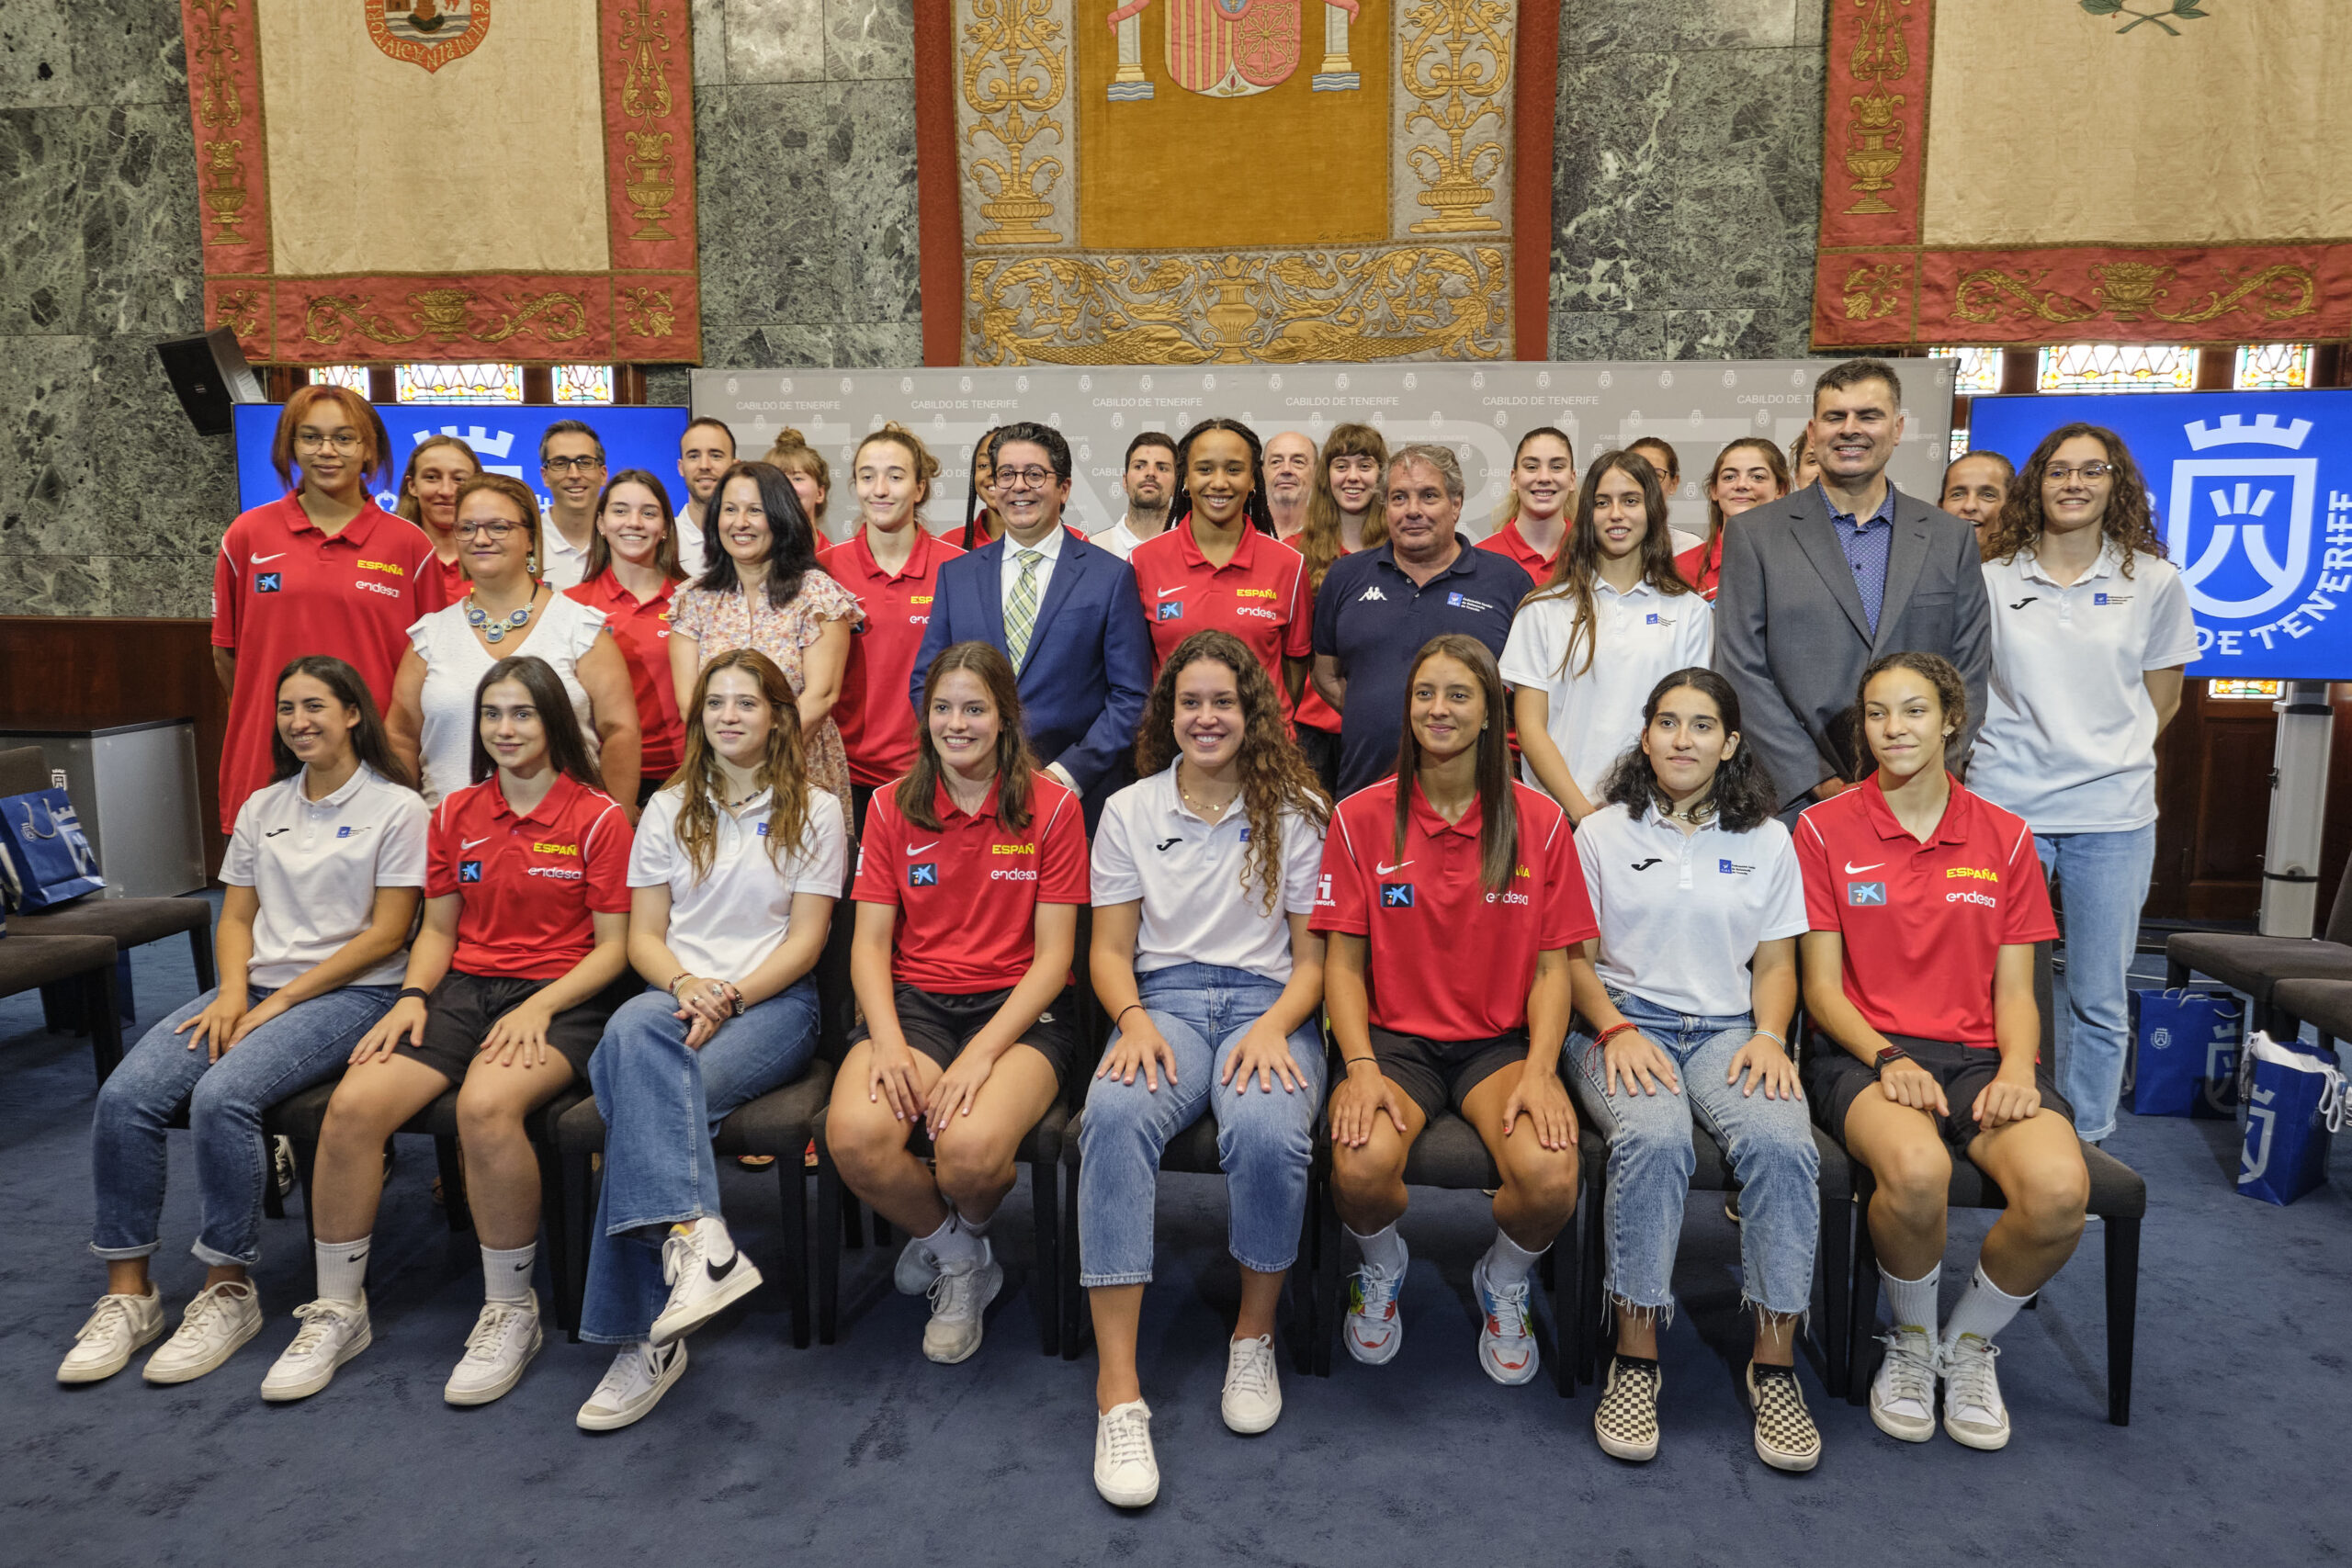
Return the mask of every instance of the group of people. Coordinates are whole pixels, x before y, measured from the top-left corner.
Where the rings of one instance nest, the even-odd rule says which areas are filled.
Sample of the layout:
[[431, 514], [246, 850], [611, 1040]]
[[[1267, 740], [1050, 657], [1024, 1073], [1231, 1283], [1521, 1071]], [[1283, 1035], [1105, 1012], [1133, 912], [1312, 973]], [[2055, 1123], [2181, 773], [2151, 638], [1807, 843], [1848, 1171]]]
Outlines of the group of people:
[[[577, 1420], [604, 1430], [642, 1419], [685, 1370], [688, 1336], [760, 1281], [726, 1229], [709, 1133], [729, 1111], [807, 1070], [831, 1008], [848, 1042], [821, 1135], [849, 1188], [909, 1235], [896, 1283], [930, 1297], [926, 1357], [969, 1359], [1003, 1277], [989, 1232], [1023, 1137], [1057, 1100], [1082, 1101], [1079, 1260], [1098, 1343], [1096, 1486], [1114, 1505], [1148, 1504], [1160, 1484], [1136, 1356], [1160, 1153], [1203, 1114], [1214, 1116], [1242, 1288], [1220, 1408], [1235, 1432], [1262, 1432], [1281, 1415], [1272, 1334], [1322, 1133], [1338, 1210], [1359, 1254], [1340, 1333], [1356, 1361], [1380, 1366], [1401, 1347], [1408, 1154], [1435, 1119], [1459, 1115], [1493, 1157], [1495, 1236], [1473, 1269], [1480, 1370], [1505, 1385], [1537, 1376], [1531, 1274], [1577, 1207], [1580, 1114], [1609, 1144], [1604, 1228], [1614, 1345], [1594, 1424], [1607, 1453], [1638, 1462], [1658, 1451], [1659, 1359], [1696, 1127], [1723, 1142], [1737, 1181], [1755, 1450], [1776, 1468], [1811, 1469], [1822, 1445], [1792, 1368], [1818, 1231], [1816, 1125], [1874, 1172], [1868, 1223], [1895, 1319], [1869, 1403], [1883, 1431], [1996, 1450], [2010, 1439], [1994, 1337], [2073, 1253], [2087, 1198], [2081, 1144], [2112, 1131], [2123, 1051], [2123, 974], [2151, 866], [2154, 738], [2177, 705], [2195, 632], [2129, 451], [2090, 425], [2054, 430], [2010, 480], [1984, 534], [1884, 478], [1904, 423], [1896, 371], [1865, 359], [1824, 373], [1800, 452], [1735, 441], [1707, 473], [1708, 531], [1679, 539], [1667, 516], [1678, 458], [1652, 440], [1589, 461], [1548, 426], [1520, 439], [1502, 525], [1473, 544], [1454, 455], [1344, 424], [1317, 444], [1216, 417], [1127, 450], [1119, 523], [1091, 536], [1067, 524], [1072, 454], [1048, 425], [1008, 424], [983, 439], [960, 540], [923, 518], [940, 465], [912, 431], [886, 423], [854, 449], [854, 529], [825, 545], [830, 471], [797, 437], [746, 463], [723, 423], [697, 419], [682, 442], [683, 516], [649, 472], [605, 473], [593, 430], [551, 429], [542, 457], [554, 510], [445, 436], [412, 453], [396, 519], [367, 497], [387, 443], [363, 399], [311, 387], [288, 402], [277, 446], [289, 492], [230, 526], [216, 577], [215, 647], [232, 695], [219, 985], [150, 1031], [99, 1094], [95, 1241], [109, 1277], [59, 1377], [109, 1378], [167, 1327], [153, 1281], [168, 1124], [185, 1110], [197, 1139], [206, 1281], [143, 1374], [171, 1383], [213, 1371], [255, 1335], [266, 1107], [334, 1078], [315, 1176], [316, 1292], [261, 1393], [306, 1398], [370, 1343], [365, 1283], [389, 1134], [452, 1089], [486, 1298], [444, 1397], [481, 1404], [512, 1390], [541, 1346], [531, 1112], [584, 1078], [609, 1129], [581, 1335], [615, 1351]], [[1952, 1160], [1979, 1165], [2009, 1200], [1951, 1310], [1939, 1299]], [[2034, 945], [2056, 938], [2049, 882], [2064, 891], [2071, 1013], [2061, 1077], [2041, 1057]]]

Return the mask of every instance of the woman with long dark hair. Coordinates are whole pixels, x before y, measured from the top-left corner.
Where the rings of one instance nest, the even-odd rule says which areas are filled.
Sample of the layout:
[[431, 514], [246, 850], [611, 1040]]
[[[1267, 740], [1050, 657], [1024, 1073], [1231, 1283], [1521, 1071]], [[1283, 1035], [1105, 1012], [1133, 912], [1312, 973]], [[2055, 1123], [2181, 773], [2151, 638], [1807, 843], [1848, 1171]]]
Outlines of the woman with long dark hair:
[[638, 714], [640, 737], [639, 784], [634, 804], [640, 807], [677, 769], [684, 751], [684, 728], [668, 654], [674, 593], [686, 577], [679, 558], [679, 532], [664, 484], [645, 469], [627, 468], [611, 475], [599, 500], [582, 582], [565, 591], [568, 597], [600, 612], [625, 660]]
[[1705, 492], [1708, 500], [1709, 529], [1704, 544], [1676, 556], [1676, 566], [1683, 580], [1711, 603], [1714, 600], [1720, 578], [1725, 526], [1732, 517], [1789, 493], [1790, 478], [1785, 458], [1777, 445], [1761, 437], [1741, 437], [1726, 445], [1717, 455], [1710, 469]]
[[1796, 1327], [1810, 1300], [1818, 1213], [1817, 1159], [1789, 1039], [1797, 994], [1796, 940], [1806, 929], [1804, 886], [1788, 830], [1773, 816], [1778, 797], [1755, 752], [1741, 744], [1739, 701], [1727, 681], [1698, 666], [1669, 672], [1648, 694], [1640, 737], [1607, 776], [1604, 804], [1577, 827], [1578, 855], [1600, 930], [1570, 966], [1579, 1029], [1569, 1043], [1578, 1100], [1610, 1142], [1605, 1231], [1616, 1344], [1594, 1420], [1601, 1449], [1618, 1458], [1646, 1461], [1658, 1450], [1659, 1329], [1673, 1314], [1671, 1280], [1691, 1172], [1695, 1125], [1723, 1142], [1741, 1190], [1743, 1299], [1755, 1314], [1755, 1349], [1746, 1376], [1758, 1455], [1773, 1467], [1800, 1472], [1816, 1464], [1821, 1442], [1793, 1374]]
[[1281, 1414], [1272, 1338], [1277, 1301], [1299, 1236], [1325, 1073], [1319, 1027], [1324, 940], [1309, 931], [1330, 804], [1286, 733], [1279, 695], [1254, 652], [1230, 633], [1207, 629], [1183, 640], [1156, 680], [1137, 745], [1139, 781], [1108, 800], [1093, 843], [1091, 980], [1114, 1032], [1087, 1096], [1079, 1192], [1081, 1283], [1089, 1290], [1098, 1349], [1096, 1487], [1114, 1505], [1138, 1507], [1156, 1497], [1159, 1476], [1136, 1362], [1143, 1292], [1152, 1275], [1152, 1213], [1160, 1159], [1169, 1140], [1207, 1112], [1215, 1116], [1228, 1188], [1229, 1248], [1242, 1272], [1240, 1315], [1230, 1341], [1220, 1413], [1235, 1432], [1263, 1432]]
[[265, 1110], [293, 1092], [335, 1075], [355, 1043], [392, 1005], [408, 933], [425, 878], [426, 808], [391, 752], [365, 682], [345, 660], [316, 654], [289, 661], [277, 679], [273, 780], [241, 807], [220, 876], [227, 888], [214, 938], [220, 983], [157, 1023], [125, 1057], [100, 1089], [92, 1135], [97, 1215], [91, 1247], [107, 1265], [108, 1285], [57, 1373], [63, 1383], [109, 1378], [164, 1330], [163, 1296], [149, 1280], [164, 1195], [166, 1128], [183, 1109], [194, 1137], [202, 1222], [193, 1250], [209, 1270], [179, 1328], [144, 1367], [150, 1383], [185, 1382], [216, 1369], [258, 1331], [263, 1316], [249, 1270], [258, 1259], [265, 1184], [273, 1179], [261, 1126]]
[[[1389, 450], [1380, 432], [1372, 425], [1350, 423], [1334, 426], [1322, 446], [1306, 509], [1306, 524], [1294, 541], [1306, 565], [1309, 606], [1335, 561], [1360, 549], [1375, 548], [1386, 540], [1383, 483]], [[1328, 792], [1336, 792], [1340, 766], [1341, 716], [1309, 681], [1299, 692], [1294, 716], [1297, 739]]]
[[993, 451], [1001, 428], [996, 426], [984, 433], [974, 445], [970, 465], [965, 521], [957, 543], [967, 553], [1002, 536], [1006, 525], [995, 496]]

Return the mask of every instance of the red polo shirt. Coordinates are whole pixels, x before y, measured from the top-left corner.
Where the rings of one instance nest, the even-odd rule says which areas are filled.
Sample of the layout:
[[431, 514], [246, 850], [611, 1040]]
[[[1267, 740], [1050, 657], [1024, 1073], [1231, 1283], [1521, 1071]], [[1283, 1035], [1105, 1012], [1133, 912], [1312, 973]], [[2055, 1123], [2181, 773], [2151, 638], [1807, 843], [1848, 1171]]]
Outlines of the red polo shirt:
[[1415, 780], [1403, 849], [1394, 844], [1395, 784], [1385, 780], [1348, 796], [1335, 811], [1325, 847], [1312, 930], [1367, 937], [1371, 1022], [1392, 1032], [1448, 1043], [1487, 1039], [1524, 1027], [1537, 954], [1599, 936], [1566, 814], [1549, 796], [1522, 784], [1512, 783], [1521, 852], [1508, 890], [1490, 894], [1480, 880], [1482, 809], [1476, 802], [1459, 823], [1449, 824], [1430, 807]]
[[295, 496], [289, 495], [237, 516], [223, 536], [214, 572], [211, 644], [236, 653], [237, 671], [223, 744], [220, 794], [223, 831], [232, 831], [243, 800], [270, 779], [278, 671], [294, 657], [330, 654], [349, 662], [365, 680], [381, 713], [390, 709], [394, 673], [408, 645], [407, 627], [447, 603], [431, 544], [421, 529], [369, 502], [333, 538], [311, 523]]
[[1723, 537], [1719, 532], [1715, 538], [1706, 544], [1678, 555], [1674, 562], [1681, 577], [1711, 603], [1717, 595], [1723, 553]]
[[907, 699], [920, 647], [932, 612], [941, 565], [965, 551], [918, 525], [912, 550], [899, 572], [886, 572], [876, 562], [862, 525], [852, 537], [820, 553], [819, 565], [858, 601], [865, 618], [854, 626], [842, 692], [832, 712], [847, 752], [853, 782], [872, 789], [912, 769], [917, 750], [912, 711]]
[[855, 902], [896, 907], [892, 976], [899, 982], [944, 995], [972, 995], [1009, 988], [1023, 979], [1035, 957], [1034, 912], [1038, 902], [1085, 905], [1090, 897], [1088, 853], [1080, 806], [1077, 795], [1042, 773], [1032, 774], [1029, 825], [1017, 829], [999, 823], [993, 783], [977, 816], [956, 809], [943, 783], [934, 791], [934, 811], [943, 825], [936, 831], [910, 824], [899, 810], [895, 788], [876, 789], [868, 810], [853, 891]]
[[433, 571], [437, 576], [443, 596], [443, 605], [459, 601], [470, 591], [471, 581], [463, 565], [461, 556], [443, 562], [435, 552]]
[[1478, 542], [1477, 547], [1492, 550], [1509, 557], [1522, 567], [1539, 588], [1549, 583], [1558, 555], [1544, 556], [1537, 553], [1525, 538], [1514, 519], [1506, 522], [1501, 528]]
[[1188, 516], [1136, 547], [1129, 558], [1153, 641], [1155, 674], [1187, 637], [1205, 629], [1226, 630], [1243, 640], [1281, 692], [1283, 688], [1283, 660], [1311, 658], [1312, 608], [1304, 560], [1295, 549], [1248, 526], [1241, 533], [1232, 558], [1222, 567], [1212, 566], [1201, 551]]
[[428, 843], [427, 897], [461, 897], [453, 968], [469, 975], [544, 979], [560, 978], [594, 947], [592, 912], [628, 912], [632, 900], [627, 874], [633, 836], [625, 816], [611, 798], [564, 775], [531, 812], [518, 817], [509, 806], [494, 776], [446, 796], [434, 814]]
[[1952, 783], [1944, 816], [1928, 842], [1917, 841], [1896, 819], [1874, 774], [1857, 786], [1804, 810], [1794, 836], [1812, 930], [1839, 932], [1843, 939], [1843, 987], [1848, 998], [1879, 1032], [1996, 1048], [1993, 980], [1999, 948], [2054, 939], [2058, 934], [2031, 831], [2021, 819]]
[[596, 579], [564, 591], [569, 597], [604, 612], [628, 663], [641, 728], [641, 773], [649, 781], [665, 780], [683, 761], [684, 728], [668, 654], [673, 597], [679, 583], [664, 580], [654, 598], [640, 601], [621, 583], [609, 568]]

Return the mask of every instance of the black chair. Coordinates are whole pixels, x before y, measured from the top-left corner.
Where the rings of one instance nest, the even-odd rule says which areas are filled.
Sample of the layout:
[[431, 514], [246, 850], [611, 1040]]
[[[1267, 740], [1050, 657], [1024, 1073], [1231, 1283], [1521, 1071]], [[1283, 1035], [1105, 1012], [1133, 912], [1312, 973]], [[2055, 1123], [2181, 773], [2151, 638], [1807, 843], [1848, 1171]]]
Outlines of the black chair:
[[2256, 1025], [2281, 1034], [2284, 1016], [2274, 1016], [2276, 988], [2281, 981], [2306, 979], [2352, 981], [2352, 866], [2338, 885], [2324, 934], [2317, 939], [2206, 931], [2180, 932], [2168, 937], [2165, 948], [2168, 987], [2186, 985], [2194, 972], [2203, 974], [2252, 998]]
[[51, 1029], [66, 1027], [66, 1017], [91, 1036], [97, 1081], [102, 1086], [123, 1057], [123, 1048], [117, 982], [118, 946], [110, 937], [96, 935], [32, 935], [26, 932], [27, 917], [10, 917], [7, 934], [0, 939], [0, 997], [34, 989], [71, 996], [71, 1006], [65, 1010], [45, 1009], [46, 1021]]
[[[2323, 1049], [2333, 1053], [2338, 1043], [2352, 1039], [2352, 981], [2314, 979], [2281, 980], [2274, 994], [2274, 1007], [2291, 1026], [2308, 1022], [2316, 1026]], [[2290, 1030], [2290, 1034], [2301, 1032], [2299, 1027]]]

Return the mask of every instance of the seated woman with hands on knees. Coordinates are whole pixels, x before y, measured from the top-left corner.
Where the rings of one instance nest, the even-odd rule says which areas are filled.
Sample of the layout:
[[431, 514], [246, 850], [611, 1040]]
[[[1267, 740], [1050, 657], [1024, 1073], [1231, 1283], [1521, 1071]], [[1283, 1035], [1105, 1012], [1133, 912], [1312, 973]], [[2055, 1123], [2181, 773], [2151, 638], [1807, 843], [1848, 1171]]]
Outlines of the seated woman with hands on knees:
[[[927, 1288], [933, 1310], [922, 1345], [931, 1360], [960, 1363], [978, 1348], [984, 1312], [1003, 1282], [987, 1237], [987, 1226], [1015, 1179], [1014, 1157], [1024, 1137], [1053, 1104], [1080, 1043], [1070, 977], [1079, 908], [1089, 898], [1085, 836], [1078, 795], [1035, 768], [1023, 738], [1023, 713], [1012, 664], [993, 645], [963, 641], [936, 655], [925, 677], [914, 768], [870, 801], [853, 890], [858, 911], [851, 973], [863, 1016], [837, 1079], [823, 1135], [848, 1188], [912, 1238], [898, 1267], [898, 1285], [910, 1293]], [[929, 1165], [909, 1145], [920, 1124], [936, 1156]]]
[[585, 1430], [615, 1430], [647, 1415], [686, 1367], [685, 1336], [758, 1286], [762, 1275], [739, 1251], [721, 1216], [711, 1134], [729, 1111], [805, 1072], [818, 1047], [819, 1010], [814, 969], [844, 876], [846, 833], [838, 799], [806, 780], [796, 697], [781, 669], [756, 649], [722, 653], [699, 674], [678, 778], [650, 798], [630, 852], [629, 954], [638, 976], [655, 987], [630, 998], [614, 1014], [588, 1069], [607, 1131], [580, 1337], [621, 1348], [576, 1421]]
[[1301, 1230], [1326, 1068], [1318, 1020], [1325, 941], [1309, 931], [1330, 807], [1306, 757], [1286, 738], [1281, 694], [1254, 651], [1229, 632], [1196, 632], [1175, 649], [1155, 682], [1136, 752], [1141, 779], [1108, 800], [1093, 844], [1092, 982], [1114, 1032], [1087, 1095], [1078, 1188], [1081, 1282], [1089, 1289], [1099, 1357], [1095, 1484], [1108, 1502], [1139, 1507], [1157, 1497], [1159, 1476], [1136, 1362], [1142, 1298], [1152, 1274], [1154, 1203], [1160, 1160], [1169, 1140], [1207, 1112], [1215, 1118], [1229, 1202], [1229, 1248], [1241, 1269], [1241, 1312], [1230, 1343], [1220, 1411], [1227, 1425], [1240, 1434], [1268, 1430], [1282, 1411], [1272, 1339], [1277, 1303]]
[[450, 1404], [487, 1404], [511, 1391], [542, 1342], [537, 1295], [531, 1284], [540, 1213], [539, 1167], [523, 1121], [584, 1070], [610, 1014], [625, 995], [630, 828], [617, 803], [598, 790], [572, 705], [553, 668], [531, 655], [498, 660], [478, 683], [470, 785], [451, 791], [433, 812], [423, 924], [413, 941], [400, 998], [359, 1043], [325, 1115], [312, 1189], [319, 1298], [296, 1311], [304, 1325], [262, 1383], [263, 1398], [278, 1402], [313, 1395], [371, 1341], [364, 1280], [383, 1179], [385, 1140], [454, 1085], [467, 1192], [482, 1253], [487, 1301], [443, 1394]]
[[1739, 700], [1721, 675], [1696, 666], [1666, 674], [1645, 700], [1639, 739], [1607, 775], [1601, 805], [1577, 829], [1578, 855], [1600, 931], [1570, 966], [1581, 1030], [1569, 1043], [1578, 1099], [1610, 1144], [1606, 1210], [1608, 1293], [1616, 1319], [1616, 1345], [1594, 1419], [1600, 1447], [1620, 1460], [1648, 1461], [1658, 1451], [1658, 1331], [1673, 1314], [1671, 1279], [1694, 1160], [1693, 1125], [1719, 1140], [1741, 1189], [1743, 1300], [1756, 1314], [1755, 1350], [1745, 1378], [1759, 1458], [1783, 1471], [1813, 1469], [1822, 1445], [1794, 1376], [1794, 1333], [1810, 1302], [1818, 1216], [1818, 1161], [1788, 1039], [1797, 996], [1796, 939], [1807, 929], [1804, 888], [1788, 830], [1772, 816], [1777, 798], [1755, 752], [1741, 745]]
[[1329, 937], [1325, 980], [1329, 1017], [1346, 1073], [1329, 1100], [1334, 1193], [1339, 1213], [1363, 1254], [1351, 1293], [1342, 1338], [1356, 1360], [1379, 1365], [1394, 1358], [1403, 1337], [1396, 1302], [1408, 1258], [1395, 1224], [1407, 1207], [1406, 1158], [1431, 1119], [1453, 1108], [1476, 1130], [1502, 1176], [1493, 1204], [1498, 1235], [1472, 1273], [1480, 1313], [1479, 1365], [1498, 1383], [1524, 1384], [1540, 1370], [1528, 1304], [1531, 1268], [1574, 1213], [1577, 1178], [1576, 1120], [1558, 1059], [1570, 1021], [1570, 952], [1597, 934], [1566, 814], [1553, 799], [1510, 778], [1503, 682], [1492, 655], [1473, 637], [1449, 633], [1424, 645], [1408, 673], [1396, 775], [1350, 795], [1334, 811], [1312, 929]]
[[354, 1044], [391, 1007], [425, 874], [427, 808], [392, 752], [363, 677], [341, 659], [311, 654], [289, 661], [277, 680], [273, 779], [241, 806], [220, 877], [227, 887], [214, 939], [220, 982], [155, 1025], [100, 1088], [91, 1136], [97, 1212], [91, 1249], [107, 1264], [108, 1285], [58, 1371], [60, 1382], [91, 1382], [112, 1376], [164, 1328], [163, 1296], [149, 1280], [165, 1190], [167, 1126], [184, 1107], [194, 1136], [202, 1223], [193, 1251], [209, 1266], [204, 1289], [190, 1302], [182, 1325], [142, 1369], [149, 1383], [184, 1383], [217, 1369], [258, 1332], [263, 1317], [249, 1269], [258, 1260], [265, 1186], [272, 1178], [261, 1126], [267, 1107], [340, 1071]]
[[[1804, 995], [1813, 1023], [1835, 1048], [1816, 1048], [1805, 1082], [1816, 1120], [1872, 1173], [1878, 1186], [1867, 1217], [1895, 1325], [1869, 1396], [1871, 1417], [1883, 1432], [1911, 1442], [1931, 1439], [1940, 1380], [1945, 1432], [1966, 1447], [2000, 1450], [2012, 1431], [1996, 1374], [1993, 1337], [2073, 1255], [2085, 1223], [2089, 1180], [2068, 1107], [2038, 1055], [2041, 1021], [2033, 993], [2036, 943], [2058, 936], [2030, 829], [2021, 819], [1971, 793], [1947, 772], [1946, 747], [1968, 722], [1961, 674], [1941, 656], [1905, 651], [1874, 660], [1858, 689], [1858, 738], [1877, 764], [1873, 777], [1804, 811], [1794, 832], [1812, 930], [1800, 941]], [[1973, 1280], [1938, 1330], [1951, 1168], [1954, 1156], [1969, 1158], [2000, 1188], [2008, 1203], [1984, 1241]]]

